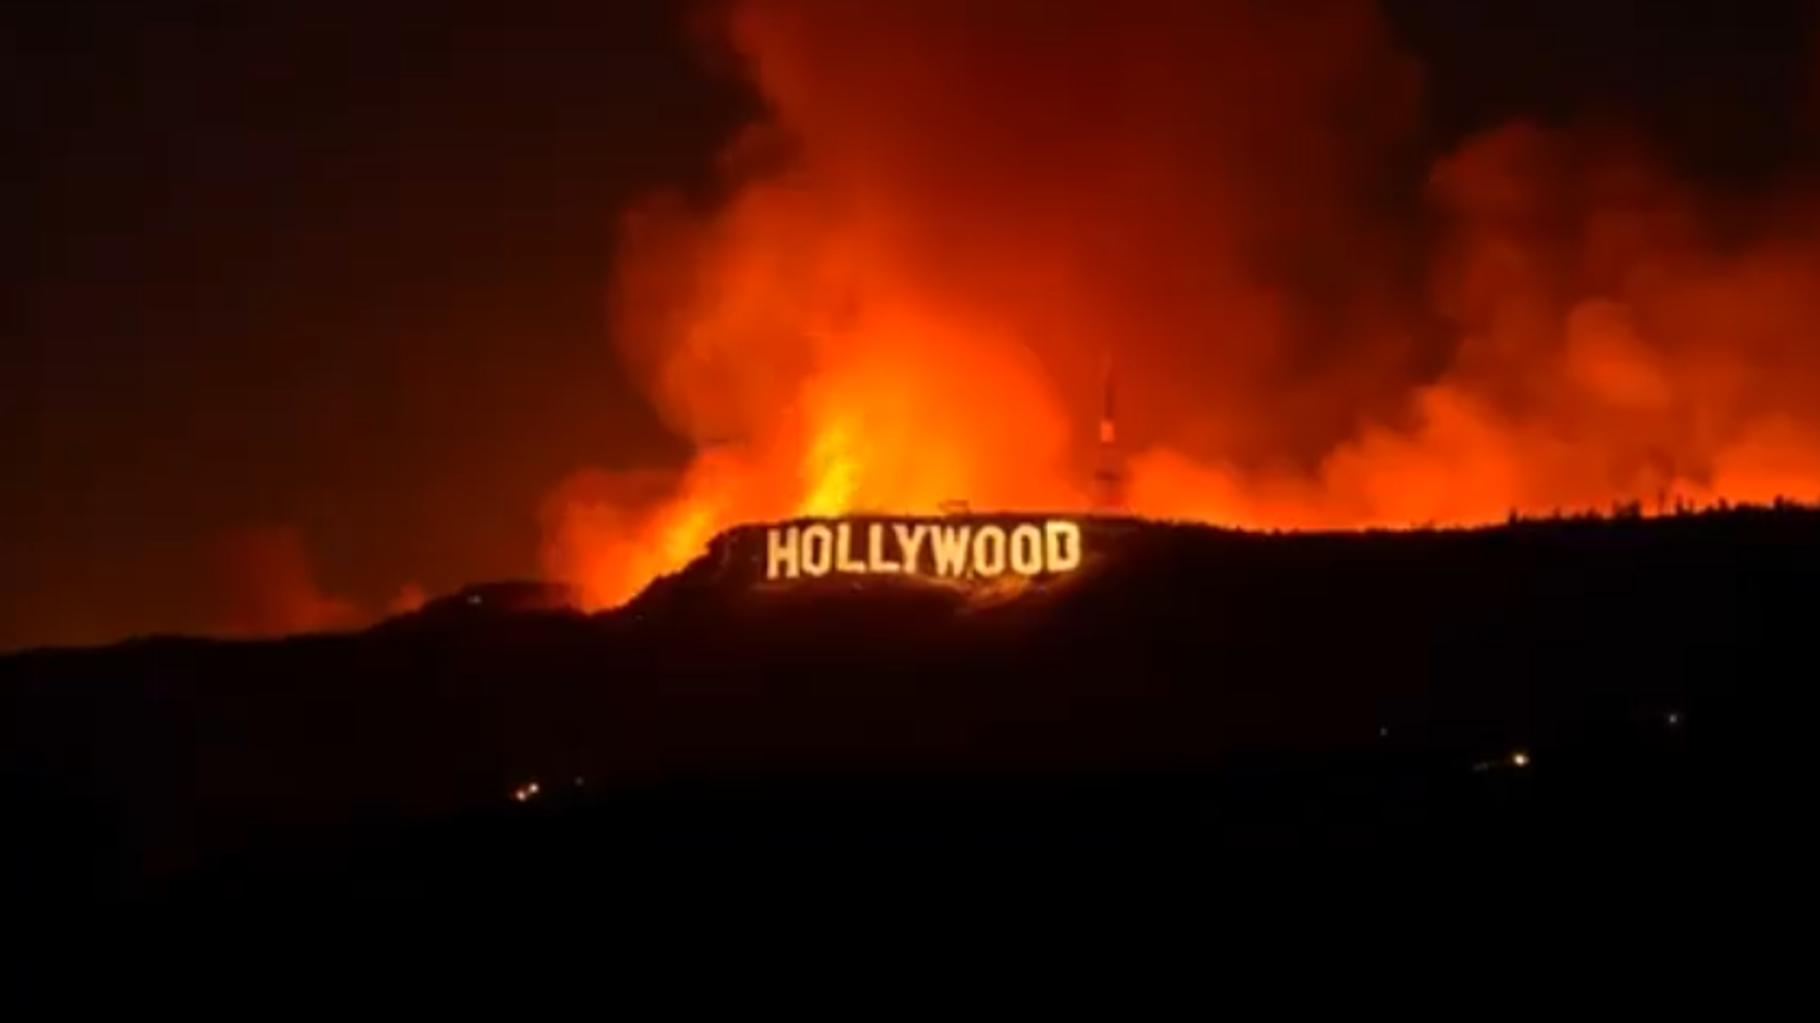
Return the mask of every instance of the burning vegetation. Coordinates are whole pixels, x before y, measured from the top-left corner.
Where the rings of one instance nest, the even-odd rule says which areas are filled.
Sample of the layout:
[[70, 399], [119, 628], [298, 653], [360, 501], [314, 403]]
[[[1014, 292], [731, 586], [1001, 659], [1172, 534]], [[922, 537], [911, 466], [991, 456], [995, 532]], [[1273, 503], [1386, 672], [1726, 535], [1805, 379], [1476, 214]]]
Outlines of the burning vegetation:
[[733, 0], [710, 32], [765, 100], [766, 115], [726, 147], [723, 196], [704, 205], [661, 194], [626, 215], [611, 307], [614, 337], [654, 408], [697, 452], [679, 472], [587, 473], [565, 482], [546, 507], [545, 568], [600, 606], [619, 603], [736, 523], [844, 513], [930, 514], [951, 498], [988, 511], [1081, 510], [1092, 504], [1103, 360], [1117, 363], [1125, 502], [1134, 513], [1266, 529], [1486, 523], [1569, 508], [1820, 497], [1820, 353], [1809, 336], [1820, 319], [1820, 237], [1811, 204], [1793, 190], [1722, 200], [1675, 176], [1635, 140], [1593, 127], [1510, 124], [1468, 139], [1436, 160], [1423, 156], [1421, 75], [1369, 1], [1160, 0], [1135, 7], [1106, 0]]

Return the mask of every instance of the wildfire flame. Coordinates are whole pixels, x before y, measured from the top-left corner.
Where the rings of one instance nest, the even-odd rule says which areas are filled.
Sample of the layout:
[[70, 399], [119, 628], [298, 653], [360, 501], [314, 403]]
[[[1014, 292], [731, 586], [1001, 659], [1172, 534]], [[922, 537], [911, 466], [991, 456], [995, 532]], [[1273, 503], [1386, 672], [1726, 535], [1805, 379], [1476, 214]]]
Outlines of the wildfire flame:
[[728, 198], [704, 210], [661, 196], [628, 214], [612, 304], [614, 337], [656, 411], [699, 452], [679, 473], [587, 474], [565, 483], [547, 508], [545, 568], [605, 607], [692, 558], [717, 531], [745, 521], [860, 511], [932, 513], [953, 498], [985, 511], [1087, 508], [1098, 425], [1100, 353], [1117, 353], [1129, 508], [1141, 514], [1274, 528], [1471, 524], [1568, 507], [1820, 497], [1820, 351], [1807, 336], [1820, 319], [1820, 233], [1799, 196], [1721, 203], [1600, 131], [1509, 125], [1468, 140], [1417, 176], [1398, 171], [1419, 154], [1420, 76], [1366, 0], [1290, 4], [1245, 0], [996, 0], [734, 0], [719, 26], [769, 111], [727, 150]]

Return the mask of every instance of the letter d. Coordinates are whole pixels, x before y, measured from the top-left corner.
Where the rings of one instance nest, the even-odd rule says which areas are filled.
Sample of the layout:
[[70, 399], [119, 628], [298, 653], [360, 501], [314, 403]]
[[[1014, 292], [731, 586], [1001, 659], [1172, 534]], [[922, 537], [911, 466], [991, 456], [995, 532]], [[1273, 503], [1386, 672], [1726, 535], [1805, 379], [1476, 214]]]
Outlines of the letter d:
[[1062, 520], [1052, 520], [1045, 523], [1044, 529], [1046, 569], [1052, 573], [1065, 573], [1078, 568], [1082, 561], [1083, 548], [1081, 527], [1078, 523]]

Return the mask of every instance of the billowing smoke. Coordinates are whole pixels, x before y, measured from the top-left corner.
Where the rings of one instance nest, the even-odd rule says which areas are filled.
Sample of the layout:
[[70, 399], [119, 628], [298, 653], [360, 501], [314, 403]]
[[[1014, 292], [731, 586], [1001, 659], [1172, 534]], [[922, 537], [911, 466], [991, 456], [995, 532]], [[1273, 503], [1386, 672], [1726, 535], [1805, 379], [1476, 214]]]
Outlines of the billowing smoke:
[[220, 630], [231, 637], [262, 638], [355, 627], [363, 622], [360, 609], [352, 602], [326, 594], [319, 587], [299, 530], [288, 526], [245, 528], [221, 539], [215, 550], [214, 568], [222, 606]]
[[411, 614], [422, 609], [429, 600], [429, 594], [422, 585], [413, 582], [405, 584], [394, 595], [387, 605], [388, 612], [393, 615]]
[[1421, 79], [1368, 0], [994, 0], [735, 0], [723, 32], [770, 111], [726, 150], [731, 199], [707, 211], [661, 196], [628, 214], [614, 293], [614, 334], [655, 408], [702, 453], [680, 476], [570, 482], [547, 510], [547, 568], [609, 604], [693, 554], [712, 532], [743, 519], [865, 509], [929, 511], [948, 498], [993, 508], [1080, 507], [1093, 438], [1096, 367], [1108, 352], [1119, 366], [1134, 511], [1255, 526], [1330, 527], [1497, 520], [1508, 514], [1620, 502], [1820, 496], [1814, 393], [1820, 370], [1801, 330], [1820, 319], [1820, 265], [1811, 218], [1785, 199], [1716, 209], [1629, 142], [1590, 130], [1502, 126], [1426, 168], [1420, 163]]

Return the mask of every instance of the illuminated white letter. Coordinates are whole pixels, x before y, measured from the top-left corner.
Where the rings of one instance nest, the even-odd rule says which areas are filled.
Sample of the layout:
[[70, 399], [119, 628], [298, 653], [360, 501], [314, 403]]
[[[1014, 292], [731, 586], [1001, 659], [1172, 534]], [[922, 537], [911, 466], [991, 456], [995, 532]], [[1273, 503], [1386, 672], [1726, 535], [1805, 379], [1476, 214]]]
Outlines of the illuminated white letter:
[[825, 523], [815, 523], [803, 529], [800, 544], [801, 571], [812, 577], [826, 576], [832, 568], [834, 539], [832, 532]]
[[894, 530], [903, 558], [903, 571], [910, 574], [917, 574], [920, 551], [930, 532], [931, 527], [925, 524], [908, 525], [904, 523], [895, 523]]
[[1078, 568], [1082, 560], [1083, 547], [1081, 529], [1078, 523], [1062, 520], [1052, 520], [1044, 524], [1046, 546], [1045, 557], [1047, 570], [1052, 573], [1065, 573]]
[[1020, 524], [1010, 533], [1010, 562], [1013, 573], [1024, 576], [1036, 576], [1042, 573], [1044, 557], [1043, 531], [1033, 524]]
[[969, 550], [970, 526], [942, 526], [934, 528], [934, 546], [935, 574], [958, 578], [965, 574]]
[[782, 528], [772, 527], [767, 532], [766, 580], [777, 580], [781, 577], [795, 578], [799, 575], [798, 532], [795, 527]]
[[896, 562], [885, 559], [883, 550], [885, 528], [883, 523], [874, 522], [868, 525], [868, 571], [875, 573], [897, 573], [903, 571], [903, 566]]
[[977, 576], [992, 578], [1002, 575], [1006, 567], [1007, 539], [1005, 531], [1001, 526], [990, 524], [981, 527], [975, 535], [973, 550], [974, 571]]
[[853, 557], [852, 546], [852, 523], [842, 522], [835, 527], [836, 537], [836, 570], [843, 573], [864, 574], [867, 570], [865, 563]]

